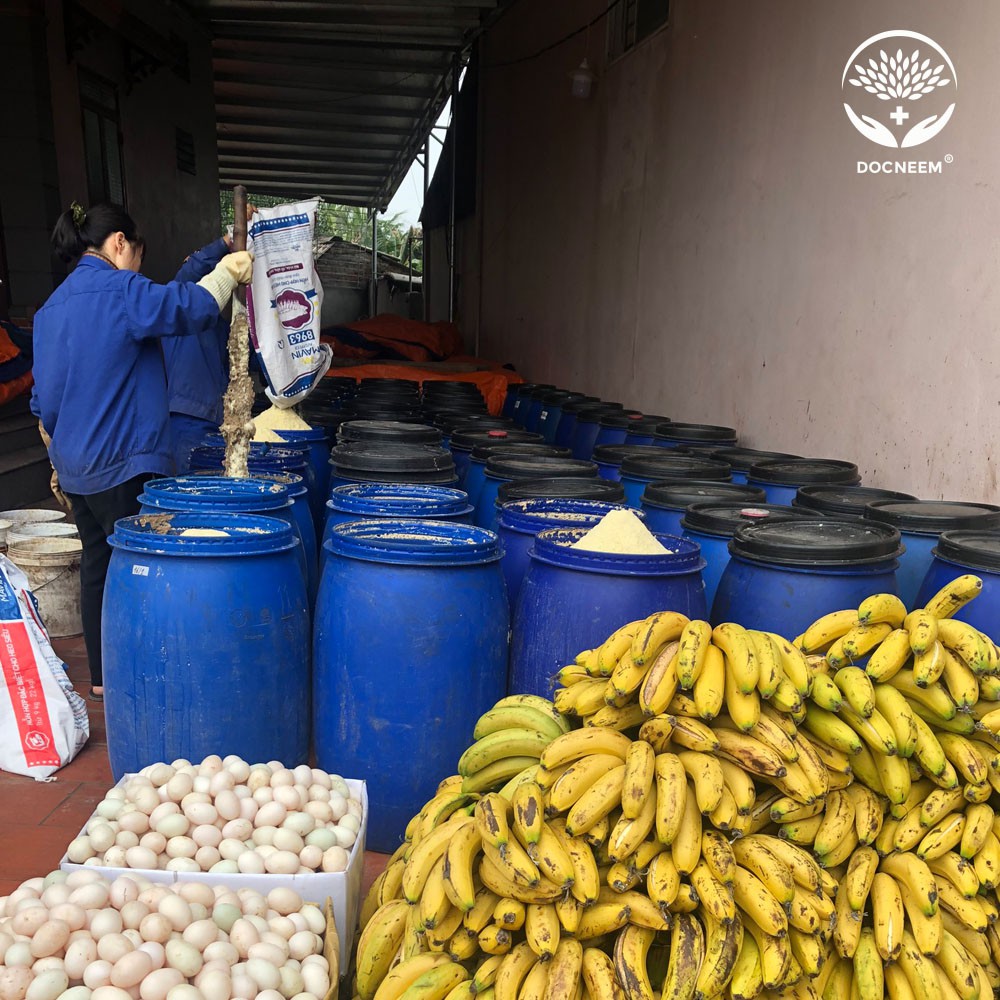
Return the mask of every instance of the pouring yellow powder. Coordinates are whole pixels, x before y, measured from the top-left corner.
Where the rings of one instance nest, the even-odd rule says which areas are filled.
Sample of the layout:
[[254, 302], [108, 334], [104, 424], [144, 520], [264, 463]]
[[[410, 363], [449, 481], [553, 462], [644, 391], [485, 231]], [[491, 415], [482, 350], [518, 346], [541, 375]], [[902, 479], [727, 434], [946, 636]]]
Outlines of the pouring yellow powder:
[[623, 508], [611, 511], [602, 518], [600, 522], [574, 543], [572, 547], [601, 553], [639, 555], [668, 554], [670, 550], [666, 549], [648, 530], [639, 518], [627, 509]]
[[253, 441], [276, 443], [285, 440], [275, 431], [288, 430], [310, 430], [312, 426], [300, 418], [293, 408], [281, 408], [273, 405], [253, 418], [254, 428]]

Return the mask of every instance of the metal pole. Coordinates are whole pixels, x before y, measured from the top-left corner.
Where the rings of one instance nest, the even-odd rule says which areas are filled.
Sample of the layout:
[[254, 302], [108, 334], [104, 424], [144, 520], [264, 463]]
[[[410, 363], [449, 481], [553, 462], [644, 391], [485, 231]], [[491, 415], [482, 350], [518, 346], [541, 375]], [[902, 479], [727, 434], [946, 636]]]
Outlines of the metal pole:
[[[422, 289], [424, 322], [430, 322], [430, 287], [431, 281], [430, 274], [429, 233], [426, 221], [422, 221]], [[425, 141], [424, 152], [423, 207], [427, 206], [427, 196], [430, 180], [430, 136]]]
[[448, 247], [449, 279], [448, 321], [453, 322], [455, 309], [455, 266], [456, 232], [455, 218], [456, 212], [456, 185], [458, 152], [457, 143], [457, 103], [459, 80], [459, 63], [456, 57], [452, 67], [451, 114], [451, 142], [450, 187]]
[[378, 213], [377, 209], [372, 209], [372, 281], [370, 299], [370, 316], [374, 317], [377, 312], [378, 280], [377, 241], [377, 229]]
[[412, 296], [413, 286], [413, 260], [415, 232], [414, 227], [411, 226], [409, 233], [408, 244], [408, 294]]

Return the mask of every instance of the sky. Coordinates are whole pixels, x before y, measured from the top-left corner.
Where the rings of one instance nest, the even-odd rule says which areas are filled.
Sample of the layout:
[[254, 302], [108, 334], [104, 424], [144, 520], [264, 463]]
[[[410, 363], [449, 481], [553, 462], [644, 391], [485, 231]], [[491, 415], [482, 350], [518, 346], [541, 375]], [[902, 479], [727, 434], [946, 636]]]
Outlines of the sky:
[[[415, 160], [401, 184], [396, 194], [390, 203], [386, 215], [391, 217], [397, 213], [402, 213], [401, 224], [406, 227], [419, 225], [419, 218], [423, 202], [423, 181], [424, 171], [422, 163]], [[441, 153], [441, 144], [436, 139], [432, 139], [430, 144], [431, 148], [431, 177]], [[450, 99], [444, 106], [437, 124], [441, 126], [447, 126], [450, 118]], [[445, 133], [439, 129], [434, 134], [442, 140]]]

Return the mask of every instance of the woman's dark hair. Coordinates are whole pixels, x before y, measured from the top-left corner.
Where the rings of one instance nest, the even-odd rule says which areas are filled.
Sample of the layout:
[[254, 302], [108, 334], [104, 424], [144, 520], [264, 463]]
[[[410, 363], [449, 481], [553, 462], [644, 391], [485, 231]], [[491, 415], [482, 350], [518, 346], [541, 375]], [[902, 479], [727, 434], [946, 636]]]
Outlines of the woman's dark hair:
[[85, 211], [75, 201], [71, 208], [59, 217], [52, 233], [51, 243], [58, 256], [67, 264], [77, 260], [87, 249], [100, 247], [110, 235], [119, 231], [123, 233], [128, 241], [139, 249], [144, 249], [146, 243], [138, 233], [136, 224], [122, 207], [111, 203], [100, 203]]

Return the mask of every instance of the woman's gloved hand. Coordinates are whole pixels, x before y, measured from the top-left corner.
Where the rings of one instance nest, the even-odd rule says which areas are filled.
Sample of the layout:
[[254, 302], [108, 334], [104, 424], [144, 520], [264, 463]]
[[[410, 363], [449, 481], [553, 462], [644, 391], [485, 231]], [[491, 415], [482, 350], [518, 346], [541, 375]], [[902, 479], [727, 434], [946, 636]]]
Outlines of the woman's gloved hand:
[[238, 251], [224, 257], [211, 272], [199, 281], [198, 285], [213, 295], [221, 311], [229, 302], [237, 286], [251, 282], [252, 274], [253, 254], [247, 251]]

